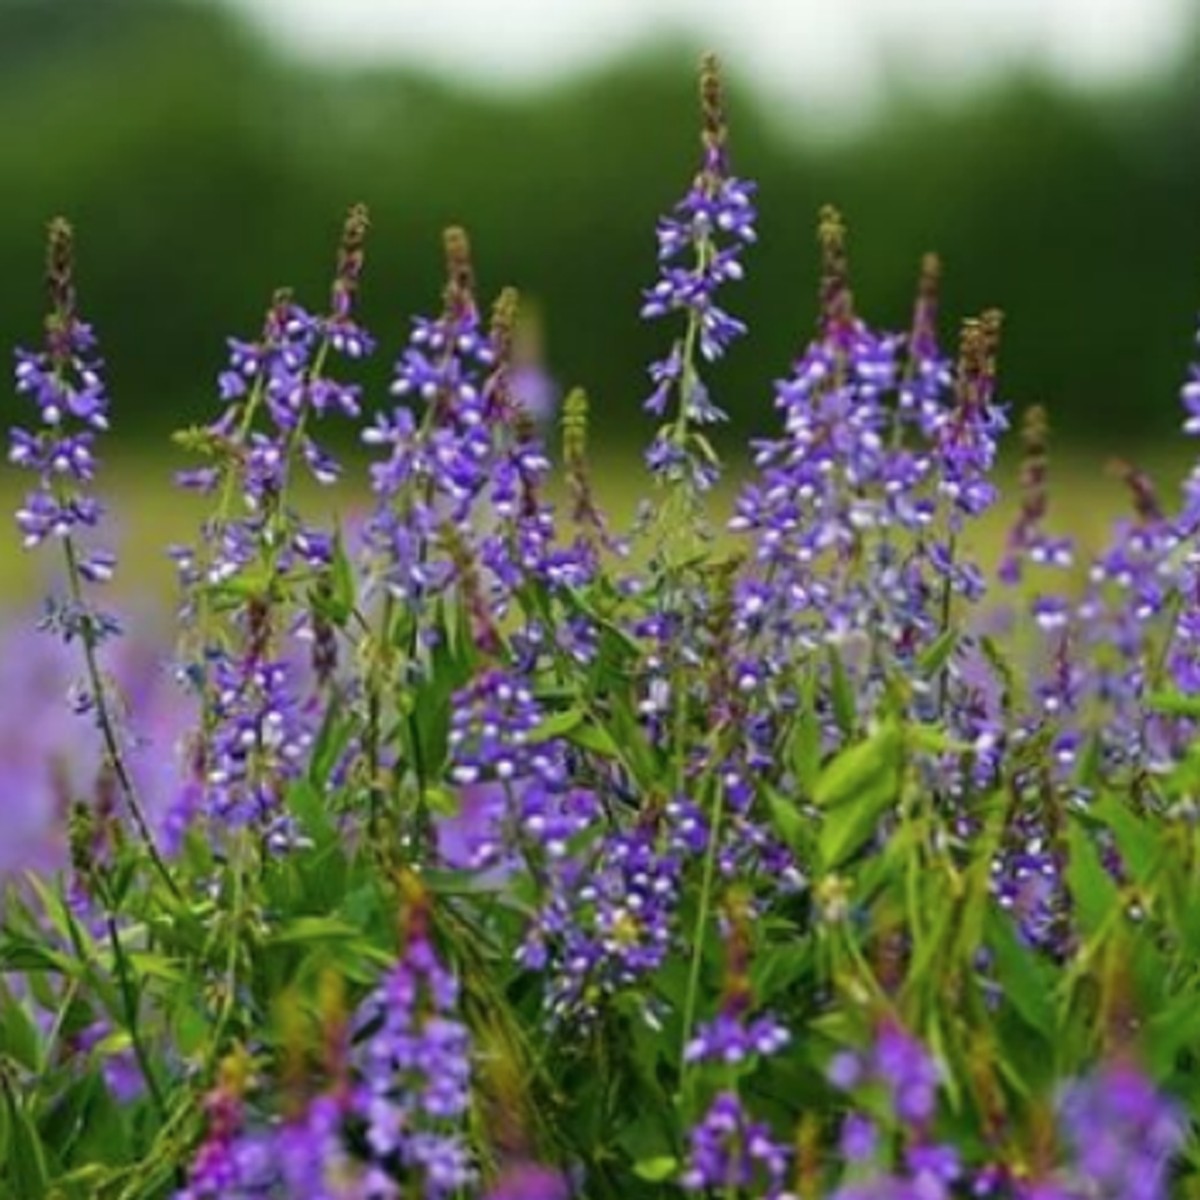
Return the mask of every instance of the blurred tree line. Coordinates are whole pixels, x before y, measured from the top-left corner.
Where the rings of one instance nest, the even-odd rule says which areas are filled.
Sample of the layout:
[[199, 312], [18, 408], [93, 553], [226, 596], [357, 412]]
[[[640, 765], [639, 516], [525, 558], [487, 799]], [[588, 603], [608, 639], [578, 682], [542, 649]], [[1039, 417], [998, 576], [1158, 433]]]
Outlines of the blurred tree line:
[[[498, 94], [408, 69], [345, 72], [283, 59], [223, 7], [163, 0], [0, 0], [0, 342], [27, 342], [38, 336], [42, 227], [58, 211], [78, 224], [84, 304], [101, 329], [126, 433], [162, 431], [207, 415], [226, 333], [252, 334], [274, 286], [292, 284], [307, 303], [322, 304], [341, 215], [350, 201], [366, 200], [373, 212], [364, 315], [382, 341], [381, 377], [406, 333], [408, 314], [438, 307], [441, 227], [455, 221], [469, 226], [484, 290], [515, 282], [542, 318], [548, 362], [561, 383], [588, 385], [603, 432], [646, 436], [644, 364], [662, 351], [670, 333], [638, 322], [639, 289], [654, 280], [653, 222], [686, 187], [697, 158], [691, 47], [661, 48], [547, 90]], [[750, 82], [729, 63], [734, 169], [760, 182], [762, 246], [748, 255], [749, 277], [730, 304], [755, 332], [716, 373], [716, 384], [742, 432], [770, 427], [770, 389], [813, 326], [816, 276], [813, 224], [820, 203], [835, 201], [851, 221], [856, 292], [865, 315], [892, 328], [906, 325], [917, 261], [930, 248], [946, 260], [945, 336], [954, 338], [953, 318], [996, 304], [1009, 313], [1002, 367], [1006, 394], [1016, 404], [1047, 402], [1059, 429], [1111, 449], [1172, 433], [1200, 287], [1200, 46], [1173, 76], [1131, 90], [1083, 96], [1045, 78], [1021, 76], [953, 103], [899, 95], [875, 124], [848, 139], [808, 138], [804, 126], [761, 105]]]

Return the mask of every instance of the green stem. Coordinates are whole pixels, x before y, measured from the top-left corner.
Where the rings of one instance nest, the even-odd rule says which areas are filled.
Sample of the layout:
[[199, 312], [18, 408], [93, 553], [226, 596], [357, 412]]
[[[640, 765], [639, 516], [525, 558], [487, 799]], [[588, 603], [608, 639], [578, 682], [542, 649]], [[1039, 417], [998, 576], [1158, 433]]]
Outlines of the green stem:
[[219, 1015], [212, 1036], [205, 1062], [205, 1075], [211, 1077], [219, 1061], [225, 1033], [233, 1016], [236, 1001], [239, 937], [245, 917], [245, 865], [242, 859], [249, 839], [243, 829], [231, 848], [230, 859], [230, 869], [233, 874], [233, 903], [230, 918], [229, 943], [226, 958], [224, 988]]
[[[952, 613], [952, 585], [951, 578], [957, 547], [957, 536], [952, 530], [948, 536], [947, 551], [947, 570], [943, 582], [940, 611], [940, 635], [946, 634], [950, 628]], [[939, 721], [944, 720], [949, 697], [949, 666], [943, 666], [939, 680], [938, 699], [938, 707]]]
[[680, 1055], [680, 1090], [686, 1102], [691, 1073], [686, 1058], [686, 1052], [691, 1040], [695, 1018], [703, 959], [704, 937], [711, 909], [716, 868], [716, 862], [724, 810], [724, 786], [716, 780], [712, 816], [712, 822], [704, 864], [700, 897], [694, 933], [683, 1019], [683, 1033]]
[[[98, 899], [103, 907], [106, 934], [113, 954], [114, 967], [124, 1008], [124, 1021], [139, 1068], [157, 1108], [164, 1121], [168, 1118], [165, 1101], [150, 1065], [148, 1055], [140, 1036], [137, 1018], [137, 1000], [130, 974], [128, 959], [120, 942], [110, 893], [99, 875], [93, 875], [92, 881]], [[104, 994], [104, 978], [99, 964], [84, 942], [64, 895], [63, 900], [67, 917], [67, 933], [76, 957], [94, 982], [99, 993]], [[106, 1000], [104, 1008], [112, 1009]], [[56, 1021], [56, 1030], [60, 1027]]]
[[[210, 545], [217, 541], [230, 519], [236, 492], [237, 472], [230, 461], [224, 465], [221, 493], [212, 527], [205, 542]], [[200, 638], [199, 655], [202, 665], [205, 661], [211, 615], [211, 588], [205, 577], [196, 589], [194, 626]], [[252, 428], [265, 386], [265, 376], [261, 369], [255, 378], [231, 444], [236, 447], [244, 445]], [[201, 727], [206, 743], [212, 730], [214, 717], [212, 688], [205, 667], [201, 692]], [[206, 566], [211, 566], [211, 555], [206, 561]]]
[[367, 724], [365, 734], [365, 746], [368, 776], [368, 830], [372, 840], [379, 837], [383, 805], [383, 789], [379, 781], [380, 759], [381, 725], [383, 713], [382, 690], [385, 669], [384, 656], [390, 653], [391, 629], [393, 622], [394, 599], [389, 591], [385, 596], [378, 640], [369, 673], [367, 704]]
[[81, 639], [92, 698], [108, 764], [123, 793], [139, 835], [157, 872], [177, 900], [183, 898], [158, 849], [119, 744], [108, 703], [107, 693], [99, 667], [95, 629], [91, 617], [87, 615], [76, 549], [72, 538], [68, 533], [63, 542], [71, 598], [77, 610], [84, 615], [81, 624]]
[[119, 933], [106, 895], [106, 915], [105, 920], [108, 939], [114, 956], [114, 964], [125, 1009], [125, 1021], [136, 1060], [156, 1108], [163, 1121], [168, 1120], [168, 1112], [163, 1093], [151, 1066], [148, 1054], [140, 1032], [138, 1020], [138, 1001], [131, 976], [128, 959], [120, 942]]

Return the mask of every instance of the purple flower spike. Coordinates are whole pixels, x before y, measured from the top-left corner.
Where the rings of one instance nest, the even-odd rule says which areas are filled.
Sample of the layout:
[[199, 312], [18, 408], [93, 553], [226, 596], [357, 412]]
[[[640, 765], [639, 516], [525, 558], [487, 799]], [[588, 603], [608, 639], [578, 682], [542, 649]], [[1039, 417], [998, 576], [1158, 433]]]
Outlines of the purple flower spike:
[[[30, 397], [36, 409], [37, 424], [33, 429], [11, 428], [8, 459], [14, 466], [37, 475], [37, 482], [15, 514], [25, 549], [33, 549], [48, 539], [65, 539], [97, 526], [103, 508], [86, 490], [95, 479], [95, 435], [108, 429], [108, 403], [93, 330], [78, 317], [73, 272], [74, 243], [71, 225], [58, 218], [49, 227], [46, 278], [51, 310], [47, 318], [44, 346], [40, 352], [17, 350], [14, 380], [17, 395]], [[116, 558], [106, 550], [83, 551], [79, 568], [89, 583], [104, 583], [112, 577]]]
[[428, 901], [418, 883], [410, 879], [406, 889], [410, 906], [405, 919], [405, 948], [401, 957], [360, 1010], [355, 1026], [366, 1034], [359, 1047], [359, 1065], [364, 1083], [357, 1105], [367, 1125], [365, 1138], [374, 1159], [380, 1163], [397, 1156], [405, 1168], [425, 1183], [421, 1194], [431, 1200], [442, 1200], [471, 1185], [477, 1176], [459, 1126], [470, 1107], [471, 1033], [457, 1017], [459, 988], [456, 979], [442, 964], [428, 934]]
[[718, 64], [711, 56], [705, 59], [701, 73], [702, 163], [689, 192], [657, 226], [659, 281], [644, 293], [641, 317], [650, 321], [682, 312], [688, 321], [683, 338], [675, 342], [666, 357], [650, 365], [649, 372], [654, 388], [644, 407], [659, 417], [666, 417], [672, 396], [677, 397], [678, 409], [674, 421], [662, 427], [647, 453], [647, 463], [657, 478], [689, 481], [698, 492], [709, 489], [717, 479], [717, 465], [705, 444], [687, 436], [688, 424], [703, 425], [726, 420], [726, 413], [714, 403], [697, 370], [696, 355], [708, 363], [717, 360], [746, 330], [745, 324], [722, 309], [715, 300], [722, 285], [742, 279], [741, 249], [756, 240], [753, 184], [729, 173], [726, 123]]

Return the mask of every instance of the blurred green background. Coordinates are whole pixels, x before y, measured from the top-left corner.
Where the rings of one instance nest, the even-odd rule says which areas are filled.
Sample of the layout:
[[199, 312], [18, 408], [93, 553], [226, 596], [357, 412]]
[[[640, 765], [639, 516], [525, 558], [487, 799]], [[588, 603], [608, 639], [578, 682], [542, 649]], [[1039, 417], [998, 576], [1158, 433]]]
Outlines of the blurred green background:
[[[272, 288], [289, 283], [309, 302], [321, 304], [343, 208], [364, 199], [375, 216], [363, 302], [384, 349], [374, 368], [383, 378], [406, 330], [407, 314], [437, 307], [441, 226], [453, 220], [471, 228], [483, 289], [516, 283], [542, 318], [548, 364], [561, 384], [586, 383], [611, 438], [643, 439], [644, 367], [670, 335], [638, 322], [639, 289], [653, 280], [653, 221], [685, 188], [696, 160], [693, 73], [699, 45], [656, 42], [548, 84], [505, 89], [414, 67], [291, 56], [231, 7], [167, 0], [0, 0], [0, 343], [31, 342], [40, 328], [41, 233], [49, 215], [67, 213], [79, 228], [82, 301], [102, 332], [125, 445], [209, 414], [226, 333], [252, 333]], [[956, 317], [994, 303], [1009, 314], [1002, 366], [1005, 395], [1016, 405], [1045, 402], [1063, 439], [1089, 456], [1160, 446], [1177, 428], [1177, 390], [1189, 358], [1200, 284], [1200, 23], [1158, 75], [1087, 89], [1015, 62], [1012, 72], [945, 94], [897, 86], [872, 118], [837, 135], [767, 100], [735, 58], [727, 57], [735, 168], [761, 183], [761, 246], [748, 256], [749, 278], [730, 304], [754, 329], [715, 377], [740, 434], [770, 427], [770, 387], [813, 326], [815, 281], [814, 218], [821, 202], [837, 202], [852, 223], [855, 286], [863, 312], [885, 326], [904, 326], [918, 257], [933, 248], [946, 259], [946, 337]]]

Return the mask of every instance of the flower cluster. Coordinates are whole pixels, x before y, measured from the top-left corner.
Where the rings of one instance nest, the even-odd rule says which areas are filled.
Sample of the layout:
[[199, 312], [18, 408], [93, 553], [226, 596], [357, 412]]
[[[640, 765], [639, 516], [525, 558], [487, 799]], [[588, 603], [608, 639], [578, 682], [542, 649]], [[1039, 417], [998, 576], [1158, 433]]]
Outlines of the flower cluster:
[[[14, 376], [17, 393], [28, 396], [36, 406], [38, 425], [33, 431], [17, 425], [10, 432], [9, 462], [37, 474], [37, 483], [16, 513], [25, 548], [36, 547], [49, 537], [63, 539], [96, 526], [103, 512], [100, 502], [88, 492], [96, 474], [95, 436], [109, 428], [108, 401], [93, 329], [78, 316], [73, 270], [73, 232], [67, 221], [55, 220], [49, 228], [46, 281], [51, 305], [46, 321], [44, 349], [39, 352], [18, 351]], [[107, 582], [113, 574], [116, 558], [108, 551], [94, 550], [79, 554], [76, 569], [88, 582]]]
[[603, 1001], [638, 985], [665, 962], [676, 932], [676, 916], [684, 867], [696, 852], [685, 843], [689, 834], [673, 835], [666, 814], [644, 817], [634, 828], [608, 831], [592, 849], [566, 861], [559, 872], [558, 885], [544, 901], [536, 921], [518, 954], [523, 966], [546, 973], [547, 1008], [555, 1019], [595, 1017]]
[[[403, 402], [390, 413], [380, 413], [362, 434], [364, 443], [388, 455], [370, 468], [376, 507], [365, 533], [372, 579], [396, 600], [415, 611], [447, 587], [461, 568], [446, 546], [446, 530], [464, 540], [471, 535], [470, 517], [488, 482], [494, 455], [494, 439], [485, 382], [496, 361], [492, 341], [480, 320], [467, 238], [460, 228], [446, 234], [447, 283], [441, 317], [416, 319], [408, 344], [395, 369], [392, 393]], [[425, 409], [420, 418], [408, 403], [417, 400]]]
[[746, 332], [745, 325], [718, 306], [715, 295], [723, 284], [742, 279], [741, 249], [756, 240], [753, 185], [730, 174], [727, 144], [728, 132], [716, 60], [708, 59], [701, 74], [702, 162], [691, 188], [670, 217], [660, 220], [657, 233], [660, 278], [645, 294], [641, 316], [651, 320], [678, 313], [686, 314], [686, 330], [665, 358], [653, 364], [649, 372], [655, 388], [644, 407], [659, 417], [665, 416], [673, 397], [677, 406], [675, 420], [661, 428], [646, 457], [654, 474], [669, 479], [690, 477], [700, 491], [708, 489], [716, 480], [716, 461], [704, 440], [688, 433], [689, 424], [702, 425], [724, 420], [727, 415], [714, 403], [700, 375], [695, 353], [709, 363], [721, 357], [732, 342]]
[[883, 1124], [900, 1128], [904, 1137], [903, 1170], [890, 1172], [879, 1160], [885, 1139], [879, 1119], [854, 1111], [845, 1118], [841, 1133], [841, 1148], [849, 1167], [850, 1180], [836, 1192], [834, 1200], [879, 1200], [918, 1197], [934, 1200], [950, 1200], [952, 1186], [963, 1174], [959, 1155], [954, 1147], [930, 1140], [927, 1133], [934, 1115], [941, 1072], [920, 1043], [895, 1021], [887, 1017], [880, 1023], [870, 1054], [839, 1053], [829, 1065], [829, 1078], [839, 1089], [856, 1092], [873, 1087], [884, 1093]]
[[208, 753], [206, 800], [209, 815], [218, 822], [232, 827], [251, 825], [266, 830], [269, 836], [284, 834], [279, 825], [282, 788], [301, 771], [312, 737], [311, 718], [297, 701], [287, 665], [264, 658], [238, 664], [222, 658], [215, 663], [214, 731]]
[[476, 1172], [458, 1127], [470, 1107], [471, 1034], [457, 1016], [458, 986], [454, 977], [440, 962], [428, 928], [427, 902], [418, 887], [409, 883], [410, 911], [406, 914], [405, 945], [401, 958], [359, 1010], [356, 1023], [365, 1037], [357, 1055], [364, 1093], [358, 1103], [366, 1121], [366, 1138], [372, 1159], [382, 1167], [399, 1169], [403, 1177], [421, 1181], [422, 1194], [432, 1200], [452, 1196], [473, 1182]]
[[[288, 571], [295, 563], [319, 570], [329, 565], [333, 545], [329, 534], [307, 524], [290, 509], [288, 493], [293, 466], [300, 461], [319, 484], [330, 484], [340, 476], [340, 465], [310, 434], [311, 421], [333, 412], [355, 419], [361, 414], [360, 387], [328, 377], [325, 367], [331, 353], [356, 360], [372, 352], [374, 340], [354, 320], [353, 307], [361, 276], [368, 219], [366, 210], [358, 205], [347, 215], [340, 244], [328, 315], [316, 316], [298, 304], [287, 290], [277, 293], [268, 309], [260, 337], [254, 341], [230, 338], [227, 365], [218, 378], [222, 415], [205, 429], [184, 439], [216, 460], [214, 465], [180, 473], [180, 485], [209, 493], [222, 486], [221, 505], [205, 531], [212, 558], [202, 567], [194, 555], [182, 549], [175, 553], [186, 586], [225, 584], [267, 554], [274, 571]], [[235, 519], [231, 508], [235, 488], [240, 494], [246, 514]]]
[[573, 838], [587, 829], [597, 814], [593, 794], [569, 787], [568, 761], [560, 740], [541, 736], [543, 713], [524, 678], [498, 669], [482, 674], [456, 696], [449, 737], [452, 779], [457, 785], [474, 788], [477, 800], [467, 840], [474, 843], [468, 859], [477, 868], [531, 852], [556, 864], [567, 858]]
[[1184, 1141], [1184, 1129], [1179, 1112], [1155, 1088], [1138, 1067], [1131, 1062], [1117, 1060], [1091, 1076], [1068, 1085], [1061, 1098], [1060, 1121], [1072, 1158], [1068, 1172], [1078, 1193], [1109, 1200], [1161, 1200], [1168, 1195], [1168, 1164]]
[[722, 1191], [738, 1194], [753, 1187], [753, 1194], [768, 1200], [788, 1200], [793, 1195], [785, 1187], [788, 1164], [788, 1151], [773, 1138], [767, 1126], [750, 1118], [735, 1093], [723, 1092], [716, 1097], [702, 1120], [692, 1131], [688, 1164], [681, 1179], [683, 1188], [688, 1192]]

